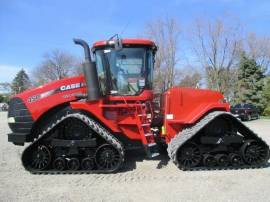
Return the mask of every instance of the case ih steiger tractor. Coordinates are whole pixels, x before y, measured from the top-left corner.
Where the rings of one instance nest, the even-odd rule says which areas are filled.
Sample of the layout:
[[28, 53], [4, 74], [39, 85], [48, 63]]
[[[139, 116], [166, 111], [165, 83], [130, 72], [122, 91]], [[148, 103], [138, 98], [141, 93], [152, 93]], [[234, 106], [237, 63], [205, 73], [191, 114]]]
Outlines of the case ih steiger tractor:
[[107, 173], [116, 172], [121, 167], [125, 160], [125, 151], [136, 148], [144, 148], [148, 158], [153, 158], [159, 155], [159, 149], [167, 145], [167, 152], [172, 161], [182, 170], [251, 168], [264, 166], [269, 158], [269, 148], [267, 144], [231, 114], [229, 104], [225, 102], [223, 95], [216, 91], [174, 87], [160, 95], [159, 107], [154, 104], [153, 81], [154, 58], [157, 48], [153, 41], [142, 39], [117, 39], [96, 42], [93, 46], [91, 55], [88, 44], [79, 38], [73, 41], [84, 48], [85, 60], [83, 66], [83, 75], [56, 81], [24, 92], [15, 96], [11, 99], [8, 115], [8, 122], [12, 132], [8, 136], [8, 140], [16, 145], [23, 145], [27, 142], [31, 142], [22, 153], [22, 163], [25, 169], [33, 173]]

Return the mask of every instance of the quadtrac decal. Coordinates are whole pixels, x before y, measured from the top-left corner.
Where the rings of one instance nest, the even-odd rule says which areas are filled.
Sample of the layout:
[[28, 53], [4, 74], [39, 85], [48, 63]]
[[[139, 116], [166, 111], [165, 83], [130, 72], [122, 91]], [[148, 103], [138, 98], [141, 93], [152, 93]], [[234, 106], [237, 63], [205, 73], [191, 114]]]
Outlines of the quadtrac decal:
[[36, 102], [36, 101], [52, 95], [57, 93], [67, 91], [76, 89], [81, 88], [85, 86], [85, 83], [71, 83], [73, 84], [69, 84], [60, 86], [60, 88], [55, 89], [48, 91], [47, 91], [43, 93], [32, 96], [28, 98], [28, 102], [31, 103]]

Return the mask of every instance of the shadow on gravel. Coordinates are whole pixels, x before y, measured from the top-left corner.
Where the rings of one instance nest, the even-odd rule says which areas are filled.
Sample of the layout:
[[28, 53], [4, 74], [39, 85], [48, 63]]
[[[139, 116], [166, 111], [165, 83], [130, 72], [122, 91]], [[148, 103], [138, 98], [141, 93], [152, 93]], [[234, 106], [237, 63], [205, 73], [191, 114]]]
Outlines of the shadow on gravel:
[[[165, 168], [168, 164], [170, 160], [170, 159], [165, 149], [160, 151], [160, 155], [157, 157], [152, 159], [148, 159], [145, 154], [144, 150], [137, 150], [127, 151], [126, 154], [126, 160], [120, 172], [127, 172], [136, 169], [136, 164], [137, 162], [148, 161], [153, 161], [157, 163], [156, 165], [156, 169], [160, 169]], [[236, 168], [229, 167], [225, 168], [221, 168], [217, 167], [209, 168], [206, 170], [229, 170], [246, 169], [269, 168], [270, 166], [270, 162], [268, 162], [264, 165], [258, 166], [243, 166]], [[199, 168], [198, 169], [194, 169], [194, 171], [200, 171], [205, 170], [207, 169]]]
[[131, 171], [135, 169], [136, 169], [136, 162], [141, 162], [145, 159], [145, 155], [144, 151], [140, 150], [133, 150], [129, 151], [126, 151], [125, 162], [120, 172], [124, 172]]
[[136, 169], [136, 163], [138, 162], [142, 162], [143, 160], [150, 161], [156, 161], [157, 163], [156, 169], [161, 169], [164, 167], [166, 167], [169, 161], [170, 160], [166, 151], [161, 151], [159, 156], [152, 159], [148, 159], [145, 154], [144, 150], [133, 150], [131, 151], [127, 151], [126, 153], [125, 162], [120, 172], [127, 172]]
[[158, 169], [162, 169], [162, 168], [167, 166], [170, 159], [168, 156], [168, 154], [164, 152], [165, 153], [161, 153], [161, 154], [158, 158], [159, 162], [156, 168]]
[[270, 168], [270, 162], [267, 162], [265, 166], [262, 167], [264, 168]]

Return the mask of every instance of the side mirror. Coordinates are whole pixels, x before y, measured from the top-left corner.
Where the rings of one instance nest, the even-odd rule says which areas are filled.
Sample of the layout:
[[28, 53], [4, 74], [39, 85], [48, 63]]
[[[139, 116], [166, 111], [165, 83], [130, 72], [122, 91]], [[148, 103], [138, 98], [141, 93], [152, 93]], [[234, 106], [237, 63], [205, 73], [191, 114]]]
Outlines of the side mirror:
[[118, 34], [116, 34], [114, 35], [110, 38], [107, 40], [107, 44], [112, 45], [114, 45], [115, 50], [118, 51], [122, 50], [123, 46], [121, 38], [120, 39]]
[[115, 40], [115, 44], [114, 47], [115, 45], [115, 50], [118, 51], [122, 50], [123, 46], [122, 41], [120, 38], [118, 38]]

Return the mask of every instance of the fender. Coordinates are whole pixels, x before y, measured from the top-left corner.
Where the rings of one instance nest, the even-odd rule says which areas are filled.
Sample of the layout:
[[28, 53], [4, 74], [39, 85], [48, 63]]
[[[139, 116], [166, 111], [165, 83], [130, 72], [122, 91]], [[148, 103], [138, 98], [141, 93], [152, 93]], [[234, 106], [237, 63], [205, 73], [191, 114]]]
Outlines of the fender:
[[182, 88], [178, 87], [174, 87], [166, 91], [162, 96], [162, 100], [163, 100], [161, 108], [163, 112], [164, 116], [164, 126], [167, 142], [185, 127], [184, 126], [193, 124], [210, 112], [214, 110], [225, 111], [230, 112], [230, 104], [226, 103], [224, 97], [220, 92], [216, 91], [202, 89]]

